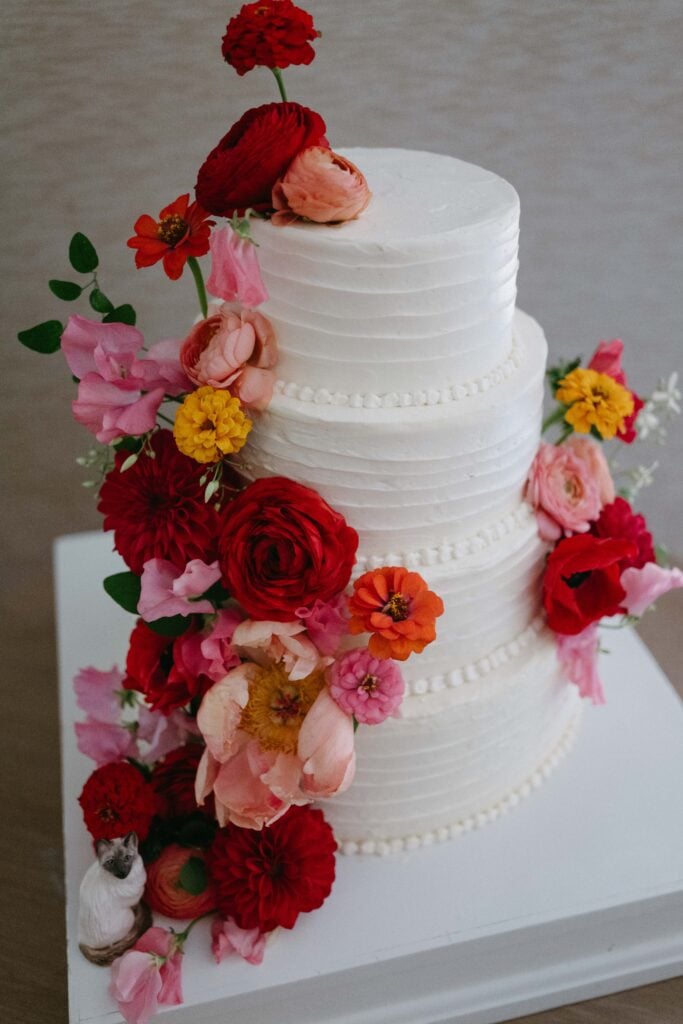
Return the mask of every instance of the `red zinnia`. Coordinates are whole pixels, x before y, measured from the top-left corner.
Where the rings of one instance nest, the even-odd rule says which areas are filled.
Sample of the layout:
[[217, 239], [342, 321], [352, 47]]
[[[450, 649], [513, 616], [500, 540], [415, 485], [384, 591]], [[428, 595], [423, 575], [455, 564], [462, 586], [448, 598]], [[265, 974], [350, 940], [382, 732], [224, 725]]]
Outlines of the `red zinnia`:
[[187, 631], [177, 638], [162, 636], [151, 629], [141, 618], [131, 633], [126, 664], [127, 675], [124, 683], [125, 687], [143, 693], [152, 709], [167, 715], [173, 710], [184, 706], [197, 697], [201, 699], [213, 681], [206, 675], [196, 676], [187, 666], [183, 648], [198, 633], [198, 626], [193, 622]]
[[283, 69], [291, 65], [309, 65], [315, 57], [315, 52], [309, 43], [321, 34], [315, 29], [312, 16], [307, 12], [295, 6], [291, 0], [262, 0], [243, 6], [238, 14], [229, 21], [222, 45], [223, 58], [242, 76], [256, 66]]
[[133, 226], [136, 234], [128, 240], [127, 245], [136, 250], [135, 262], [137, 269], [150, 266], [162, 259], [165, 272], [170, 279], [177, 280], [181, 275], [188, 258], [204, 255], [209, 249], [209, 239], [211, 227], [215, 222], [208, 219], [208, 214], [195, 202], [189, 204], [189, 193], [180, 196], [172, 203], [161, 210], [157, 222], [149, 215], [141, 215]]
[[549, 626], [554, 632], [565, 635], [578, 635], [589, 625], [605, 616], [617, 614], [622, 608], [625, 592], [620, 580], [622, 563], [637, 554], [637, 547], [632, 541], [617, 539], [601, 539], [589, 534], [580, 534], [561, 540], [549, 555], [543, 585], [543, 598]]
[[188, 561], [198, 558], [210, 563], [216, 556], [217, 516], [212, 505], [204, 502], [204, 487], [201, 482], [203, 467], [179, 452], [170, 431], [162, 430], [153, 435], [150, 442], [155, 455], [153, 459], [143, 452], [134, 465], [124, 472], [119, 469], [129, 454], [125, 451], [117, 453], [115, 468], [108, 473], [100, 491], [98, 509], [104, 516], [103, 530], [114, 530], [114, 546], [132, 571], [141, 575], [145, 561], [156, 557], [168, 560], [179, 567], [185, 567]]
[[104, 765], [95, 770], [87, 780], [79, 798], [83, 812], [85, 825], [94, 839], [111, 839], [124, 836], [129, 832], [136, 832], [140, 840], [146, 837], [157, 808], [157, 797], [152, 787], [139, 770], [128, 762], [121, 761]]
[[592, 533], [598, 537], [627, 540], [632, 541], [636, 546], [636, 555], [621, 560], [620, 567], [622, 572], [627, 568], [642, 568], [646, 563], [656, 561], [653, 538], [647, 527], [646, 521], [643, 515], [634, 513], [629, 503], [621, 497], [617, 497], [613, 502], [604, 506], [599, 517], [592, 527]]
[[248, 208], [258, 211], [272, 210], [272, 190], [276, 181], [283, 176], [295, 156], [302, 150], [311, 146], [327, 147], [325, 122], [319, 114], [294, 102], [267, 104], [247, 111], [232, 127], [208, 156], [199, 171], [196, 186], [197, 200], [213, 214], [229, 217]]
[[218, 832], [209, 852], [207, 862], [216, 893], [218, 908], [223, 915], [233, 917], [240, 928], [248, 929], [257, 928], [262, 932], [268, 932], [279, 926], [291, 929], [300, 913], [318, 909], [330, 893], [335, 874], [335, 852], [337, 845], [332, 832], [321, 811], [305, 806], [292, 806], [285, 815], [273, 824], [259, 831], [230, 825]]
[[205, 748], [203, 744], [192, 742], [170, 751], [163, 760], [154, 766], [151, 782], [161, 804], [160, 815], [169, 818], [189, 815], [198, 811], [213, 816], [213, 794], [209, 796], [202, 807], [198, 807], [195, 796], [195, 779], [199, 762]]

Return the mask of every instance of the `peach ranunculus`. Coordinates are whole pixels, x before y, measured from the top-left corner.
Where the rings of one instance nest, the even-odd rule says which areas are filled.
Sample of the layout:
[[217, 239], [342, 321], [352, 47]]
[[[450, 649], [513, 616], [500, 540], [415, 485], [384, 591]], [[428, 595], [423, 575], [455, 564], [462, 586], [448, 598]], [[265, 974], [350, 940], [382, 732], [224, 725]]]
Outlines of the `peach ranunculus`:
[[273, 368], [277, 361], [277, 344], [273, 327], [264, 315], [246, 308], [239, 311], [229, 304], [223, 304], [210, 316], [196, 324], [184, 342], [180, 352], [181, 365], [191, 381], [197, 385], [229, 390], [247, 408], [264, 409], [272, 396], [275, 379]]
[[290, 223], [298, 218], [302, 218], [319, 223], [333, 223], [355, 219], [366, 209], [372, 194], [362, 173], [352, 162], [328, 149], [316, 146], [302, 150], [293, 160], [285, 174], [273, 187], [272, 200], [275, 211], [271, 219], [274, 224], [282, 226]]
[[572, 434], [565, 444], [572, 452], [587, 465], [590, 477], [597, 488], [601, 507], [614, 501], [616, 494], [615, 488], [608, 463], [600, 444], [591, 438], [584, 435]]
[[589, 465], [565, 446], [542, 443], [532, 465], [526, 487], [525, 496], [536, 512], [539, 534], [543, 540], [554, 541], [565, 535], [587, 532], [591, 521], [598, 518], [601, 506], [598, 488], [591, 475]]
[[218, 822], [222, 826], [228, 821], [242, 827], [260, 829], [281, 817], [292, 804], [307, 804], [317, 797], [334, 795], [350, 786], [355, 770], [355, 755], [352, 717], [338, 707], [324, 684], [324, 671], [319, 669], [303, 679], [292, 680], [282, 663], [272, 663], [266, 666], [246, 663], [234, 669], [206, 693], [197, 715], [197, 723], [206, 743], [206, 749], [199, 764], [195, 788], [197, 802], [201, 805], [211, 791], [214, 795]]

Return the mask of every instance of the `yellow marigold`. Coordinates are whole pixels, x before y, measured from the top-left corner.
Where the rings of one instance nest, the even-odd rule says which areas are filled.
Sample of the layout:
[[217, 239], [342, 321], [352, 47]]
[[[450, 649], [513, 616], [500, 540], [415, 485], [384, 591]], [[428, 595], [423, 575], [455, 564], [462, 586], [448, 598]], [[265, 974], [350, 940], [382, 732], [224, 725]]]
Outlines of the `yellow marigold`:
[[176, 445], [181, 452], [201, 463], [213, 463], [219, 461], [222, 457], [238, 451], [243, 447], [252, 424], [249, 418], [243, 413], [240, 401], [226, 390], [205, 386], [186, 396], [177, 413], [173, 430]]
[[632, 393], [608, 375], [591, 369], [576, 368], [560, 381], [556, 393], [557, 400], [570, 407], [563, 418], [579, 433], [589, 433], [593, 426], [604, 439], [610, 439], [623, 429], [626, 418], [633, 412], [634, 404]]

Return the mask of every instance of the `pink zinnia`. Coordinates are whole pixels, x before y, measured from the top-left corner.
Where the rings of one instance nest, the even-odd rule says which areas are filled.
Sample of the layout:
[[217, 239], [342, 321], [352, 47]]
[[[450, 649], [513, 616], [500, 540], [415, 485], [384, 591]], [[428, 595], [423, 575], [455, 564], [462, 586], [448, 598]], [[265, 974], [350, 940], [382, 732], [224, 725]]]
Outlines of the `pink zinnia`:
[[346, 712], [353, 715], [357, 721], [366, 724], [379, 724], [391, 715], [396, 715], [402, 701], [404, 690], [404, 682], [399, 668], [393, 660], [375, 658], [366, 648], [350, 650], [331, 667], [329, 678], [330, 693], [338, 705]]

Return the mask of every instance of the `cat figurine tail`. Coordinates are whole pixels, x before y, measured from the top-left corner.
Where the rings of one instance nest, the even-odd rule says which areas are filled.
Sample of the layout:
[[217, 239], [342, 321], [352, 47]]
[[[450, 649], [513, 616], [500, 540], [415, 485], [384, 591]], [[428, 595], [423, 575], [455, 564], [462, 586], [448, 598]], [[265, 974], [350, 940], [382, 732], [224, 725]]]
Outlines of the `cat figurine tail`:
[[142, 899], [146, 881], [146, 872], [139, 852], [137, 835], [133, 831], [124, 837], [109, 840], [99, 839], [96, 844], [97, 858], [84, 875], [80, 888], [79, 901], [79, 947], [84, 956], [94, 964], [105, 966], [124, 953], [152, 924], [152, 914]]

